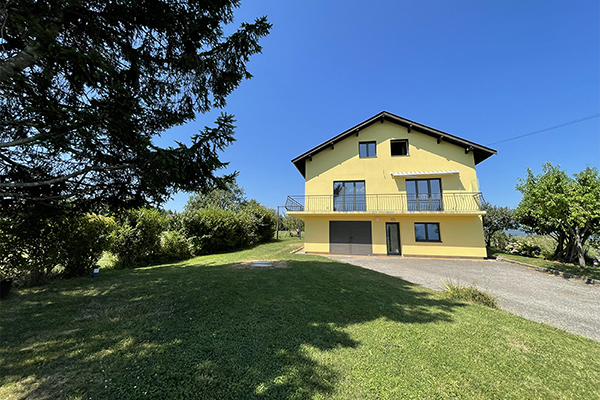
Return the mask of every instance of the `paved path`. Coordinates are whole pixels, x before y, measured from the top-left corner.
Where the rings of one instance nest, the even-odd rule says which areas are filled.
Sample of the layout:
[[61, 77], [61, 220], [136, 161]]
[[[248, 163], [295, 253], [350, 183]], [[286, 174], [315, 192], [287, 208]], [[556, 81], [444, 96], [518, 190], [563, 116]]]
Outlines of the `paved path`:
[[591, 285], [575, 279], [571, 280], [505, 262], [493, 261], [443, 260], [382, 257], [330, 256], [330, 258], [377, 271], [436, 290], [443, 290], [441, 279], [455, 283], [472, 285], [497, 297], [500, 308], [538, 322], [544, 322], [567, 331], [600, 341], [600, 285]]

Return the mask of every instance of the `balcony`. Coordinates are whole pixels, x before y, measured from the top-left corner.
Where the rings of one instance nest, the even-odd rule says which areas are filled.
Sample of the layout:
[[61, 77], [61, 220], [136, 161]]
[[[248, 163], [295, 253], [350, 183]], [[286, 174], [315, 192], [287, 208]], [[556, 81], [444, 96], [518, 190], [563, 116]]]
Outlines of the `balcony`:
[[315, 213], [378, 213], [409, 214], [413, 213], [454, 214], [483, 214], [482, 204], [485, 203], [481, 192], [461, 192], [451, 193], [411, 194], [359, 194], [348, 196], [318, 195], [294, 196], [288, 196], [285, 207], [288, 212]]

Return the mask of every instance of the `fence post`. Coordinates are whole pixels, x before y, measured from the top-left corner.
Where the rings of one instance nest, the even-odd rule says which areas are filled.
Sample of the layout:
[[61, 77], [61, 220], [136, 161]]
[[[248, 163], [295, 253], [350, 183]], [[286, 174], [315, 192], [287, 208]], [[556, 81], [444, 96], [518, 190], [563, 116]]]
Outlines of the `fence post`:
[[277, 206], [277, 211], [276, 228], [276, 240], [280, 239], [279, 238], [279, 216], [280, 216], [279, 212], [280, 206]]

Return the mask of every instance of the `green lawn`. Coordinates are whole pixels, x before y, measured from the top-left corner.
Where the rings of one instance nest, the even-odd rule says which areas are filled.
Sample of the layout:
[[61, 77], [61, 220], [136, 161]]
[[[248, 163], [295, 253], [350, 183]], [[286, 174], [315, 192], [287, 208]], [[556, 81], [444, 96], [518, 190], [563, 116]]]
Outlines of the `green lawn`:
[[577, 275], [600, 280], [600, 268], [589, 268], [583, 271], [578, 265], [562, 263], [556, 261], [552, 261], [539, 258], [529, 257], [522, 256], [499, 251], [492, 252], [492, 257], [497, 257], [499, 256], [505, 259], [516, 261], [540, 267], [548, 268]]
[[[105, 269], [96, 277], [59, 281], [43, 287], [16, 290], [0, 306], [0, 399], [72, 398], [77, 399], [190, 399], [401, 399], [406, 398], [599, 399], [600, 393], [600, 343], [497, 310], [450, 301], [429, 290], [383, 274], [320, 257], [289, 254], [300, 243], [296, 237], [238, 252], [196, 258], [187, 262], [122, 271]], [[241, 261], [254, 259], [282, 260], [272, 269], [249, 268]]]

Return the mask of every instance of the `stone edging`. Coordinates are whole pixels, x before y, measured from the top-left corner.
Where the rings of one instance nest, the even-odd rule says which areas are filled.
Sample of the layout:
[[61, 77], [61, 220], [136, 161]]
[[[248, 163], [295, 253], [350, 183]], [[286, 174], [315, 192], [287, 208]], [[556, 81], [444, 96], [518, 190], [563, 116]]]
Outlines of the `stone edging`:
[[301, 247], [290, 252], [290, 254], [295, 254], [300, 252], [304, 250], [304, 246]]
[[537, 270], [541, 272], [545, 272], [553, 275], [557, 275], [569, 279], [577, 279], [582, 281], [587, 284], [600, 284], [599, 280], [587, 277], [577, 275], [550, 268], [542, 267], [537, 266], [525, 263], [504, 258], [500, 256], [496, 258], [496, 261], [502, 261], [523, 266]]

